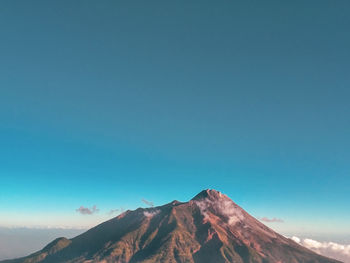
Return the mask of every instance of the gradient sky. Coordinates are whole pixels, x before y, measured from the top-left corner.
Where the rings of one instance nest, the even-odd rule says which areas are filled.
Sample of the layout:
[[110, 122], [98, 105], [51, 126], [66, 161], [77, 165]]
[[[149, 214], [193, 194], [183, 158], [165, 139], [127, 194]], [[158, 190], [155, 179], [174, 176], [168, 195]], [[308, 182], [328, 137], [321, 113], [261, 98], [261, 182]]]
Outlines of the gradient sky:
[[[111, 217], [107, 212], [119, 208], [132, 209], [145, 205], [140, 199], [147, 199], [158, 205], [174, 200], [187, 201], [204, 188], [214, 188], [225, 193], [254, 216], [284, 219], [284, 223], [270, 224], [281, 232], [303, 233], [350, 234], [350, 29], [350, 1], [301, 0], [297, 1], [167, 1], [91, 1], [23, 1], [1, 0], [0, 8], [0, 226], [51, 226], [88, 227]], [[75, 211], [81, 206], [90, 207], [94, 205], [100, 210], [92, 215], [81, 215]]]

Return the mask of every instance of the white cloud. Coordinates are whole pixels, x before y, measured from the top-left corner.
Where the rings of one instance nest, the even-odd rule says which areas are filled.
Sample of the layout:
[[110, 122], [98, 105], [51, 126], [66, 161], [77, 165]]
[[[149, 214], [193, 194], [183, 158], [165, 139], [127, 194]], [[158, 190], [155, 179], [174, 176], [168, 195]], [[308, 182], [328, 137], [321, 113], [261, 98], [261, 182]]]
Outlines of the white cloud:
[[301, 239], [295, 236], [294, 236], [291, 238], [294, 242], [299, 243], [301, 242]]
[[230, 200], [226, 200], [222, 199], [213, 201], [209, 199], [205, 199], [203, 200], [194, 202], [196, 203], [205, 219], [208, 219], [209, 215], [210, 209], [213, 209], [215, 214], [220, 214], [228, 218], [227, 224], [233, 225], [240, 221], [241, 221], [245, 218], [244, 217], [240, 209]]
[[333, 242], [320, 242], [309, 238], [303, 239], [293, 236], [291, 239], [297, 243], [319, 254], [332, 258], [342, 261], [346, 263], [350, 263], [350, 244], [348, 245], [341, 244]]
[[150, 211], [144, 211], [143, 213], [145, 217], [150, 218], [160, 213], [160, 210], [152, 210]]
[[82, 206], [75, 210], [79, 213], [85, 215], [91, 215], [98, 212], [100, 210], [98, 209], [97, 208], [95, 204], [92, 208], [90, 208]]

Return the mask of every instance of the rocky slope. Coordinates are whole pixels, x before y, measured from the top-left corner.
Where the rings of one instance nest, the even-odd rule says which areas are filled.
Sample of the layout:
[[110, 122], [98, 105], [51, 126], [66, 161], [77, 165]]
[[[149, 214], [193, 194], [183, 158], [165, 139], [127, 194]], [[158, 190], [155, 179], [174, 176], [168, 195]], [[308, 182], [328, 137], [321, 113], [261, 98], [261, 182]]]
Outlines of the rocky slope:
[[176, 263], [312, 263], [333, 263], [340, 262], [319, 255], [278, 234], [251, 216], [226, 196], [216, 190], [204, 190], [188, 202], [183, 203], [175, 201], [160, 207], [127, 211], [115, 218], [101, 224], [70, 240], [64, 238], [60, 238], [52, 242], [42, 250], [27, 257], [14, 260], [5, 261], [2, 263], [56, 263], [60, 262], [75, 263]]

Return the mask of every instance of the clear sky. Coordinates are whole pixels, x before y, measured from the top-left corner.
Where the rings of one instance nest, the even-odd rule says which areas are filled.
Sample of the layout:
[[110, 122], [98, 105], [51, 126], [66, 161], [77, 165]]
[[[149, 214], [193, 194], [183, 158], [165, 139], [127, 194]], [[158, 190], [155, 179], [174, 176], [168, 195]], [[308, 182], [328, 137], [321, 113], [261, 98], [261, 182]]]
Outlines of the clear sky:
[[[30, 1], [2, 0], [0, 7], [0, 226], [54, 226], [87, 227], [110, 217], [109, 210], [145, 206], [140, 199], [146, 199], [158, 205], [174, 200], [187, 201], [204, 188], [214, 188], [225, 193], [254, 216], [283, 219], [284, 223], [270, 223], [274, 228], [282, 232], [343, 233], [350, 233], [350, 48], [350, 1], [303, 0], [289, 1], [167, 1], [94, 1], [90, 0]], [[98, 212], [88, 215], [80, 214], [75, 210], [82, 206], [90, 208], [97, 205]]]

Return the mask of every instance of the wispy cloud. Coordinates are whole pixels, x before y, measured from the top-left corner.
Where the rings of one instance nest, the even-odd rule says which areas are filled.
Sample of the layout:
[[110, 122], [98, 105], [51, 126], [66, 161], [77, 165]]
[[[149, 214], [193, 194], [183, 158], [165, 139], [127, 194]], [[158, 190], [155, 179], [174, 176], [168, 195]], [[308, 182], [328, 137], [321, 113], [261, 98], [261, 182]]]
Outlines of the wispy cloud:
[[229, 199], [225, 200], [215, 200], [213, 201], [209, 199], [203, 199], [205, 200], [197, 201], [195, 202], [197, 206], [198, 206], [202, 214], [206, 220], [210, 218], [209, 213], [217, 213], [223, 215], [228, 218], [227, 219], [227, 223], [231, 225], [233, 225], [240, 221], [244, 220], [244, 216], [239, 208], [230, 200]]
[[125, 210], [124, 208], [118, 208], [116, 209], [112, 209], [107, 213], [110, 215], [116, 214], [120, 214], [126, 211]]
[[346, 245], [333, 242], [320, 242], [309, 238], [303, 239], [293, 236], [291, 239], [297, 243], [319, 254], [332, 258], [342, 261], [346, 263], [350, 263], [350, 244]]
[[147, 199], [142, 199], [142, 202], [147, 205], [151, 207], [154, 207], [154, 203], [151, 201], [145, 200]]
[[77, 210], [76, 208], [76, 212], [77, 212], [83, 215], [91, 215], [98, 212], [99, 210], [96, 206], [95, 204], [92, 208], [87, 208], [89, 207], [80, 206]]
[[260, 221], [262, 221], [268, 223], [283, 223], [284, 221], [284, 220], [277, 218], [273, 217], [275, 218], [262, 217], [261, 219], [260, 217]]
[[143, 212], [145, 217], [150, 218], [160, 213], [160, 210], [152, 210], [150, 211], [145, 211]]

